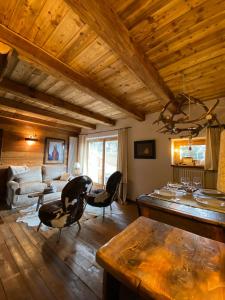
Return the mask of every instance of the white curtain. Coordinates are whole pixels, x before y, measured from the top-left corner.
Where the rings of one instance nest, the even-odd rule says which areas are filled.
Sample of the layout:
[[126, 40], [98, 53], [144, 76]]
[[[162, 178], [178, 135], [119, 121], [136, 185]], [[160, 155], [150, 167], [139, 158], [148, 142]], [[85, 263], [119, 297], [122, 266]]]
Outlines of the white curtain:
[[76, 137], [69, 137], [69, 143], [68, 160], [68, 172], [71, 174], [75, 173], [74, 172], [74, 163], [77, 162], [77, 154], [78, 156], [77, 150], [77, 146], [78, 138]]
[[78, 162], [79, 162], [81, 167], [80, 172], [83, 175], [87, 175], [87, 136], [85, 135], [79, 135], [78, 142]]
[[217, 127], [211, 127], [213, 128], [208, 127], [206, 133], [206, 147], [205, 166], [205, 170], [217, 170], [218, 168], [219, 151], [220, 145], [220, 139], [221, 129]]
[[225, 193], [225, 130], [223, 130], [221, 134], [220, 149], [219, 161], [218, 172], [217, 185], [217, 189], [222, 192]]
[[124, 203], [126, 202], [127, 192], [127, 185], [128, 165], [128, 128], [118, 129], [118, 170], [123, 174], [122, 181], [120, 189], [120, 200]]

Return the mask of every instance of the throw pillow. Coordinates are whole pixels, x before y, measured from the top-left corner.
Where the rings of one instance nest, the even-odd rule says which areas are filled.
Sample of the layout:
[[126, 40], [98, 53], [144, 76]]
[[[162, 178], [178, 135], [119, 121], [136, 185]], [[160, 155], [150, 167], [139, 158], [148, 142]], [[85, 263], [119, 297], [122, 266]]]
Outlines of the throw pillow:
[[60, 181], [68, 181], [71, 175], [70, 174], [65, 172], [65, 173], [62, 174], [60, 178]]

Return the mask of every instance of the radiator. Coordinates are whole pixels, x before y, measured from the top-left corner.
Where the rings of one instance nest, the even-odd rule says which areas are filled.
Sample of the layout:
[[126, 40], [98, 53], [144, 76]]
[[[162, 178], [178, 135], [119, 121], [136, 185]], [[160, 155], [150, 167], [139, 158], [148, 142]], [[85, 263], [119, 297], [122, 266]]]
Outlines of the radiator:
[[191, 168], [185, 167], [173, 167], [173, 182], [176, 182], [180, 183], [181, 179], [181, 177], [187, 177], [192, 181], [194, 177], [198, 177], [201, 179], [202, 187], [205, 187], [205, 173], [204, 169], [200, 169], [189, 167]]

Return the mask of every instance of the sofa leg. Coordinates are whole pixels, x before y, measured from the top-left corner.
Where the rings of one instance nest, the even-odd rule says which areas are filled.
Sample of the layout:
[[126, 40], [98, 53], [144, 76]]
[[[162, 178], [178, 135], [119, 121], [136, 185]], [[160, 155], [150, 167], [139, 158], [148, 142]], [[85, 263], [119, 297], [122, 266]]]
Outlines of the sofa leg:
[[40, 222], [37, 228], [37, 232], [38, 232], [41, 226], [42, 222]]
[[110, 204], [110, 209], [112, 212], [112, 204]]
[[81, 230], [81, 226], [79, 220], [77, 222], [79, 228], [79, 232]]
[[105, 216], [105, 207], [103, 207], [103, 220]]
[[62, 228], [59, 228], [58, 234], [57, 237], [57, 243], [59, 243], [61, 235], [61, 232]]

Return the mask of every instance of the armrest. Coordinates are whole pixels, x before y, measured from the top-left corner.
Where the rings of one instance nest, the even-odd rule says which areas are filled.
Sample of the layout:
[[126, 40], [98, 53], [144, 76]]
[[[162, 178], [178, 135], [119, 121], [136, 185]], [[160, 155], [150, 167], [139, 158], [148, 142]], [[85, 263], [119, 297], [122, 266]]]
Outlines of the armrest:
[[10, 207], [11, 209], [12, 205], [16, 205], [17, 197], [18, 197], [16, 193], [19, 188], [19, 183], [14, 181], [8, 181], [7, 184], [7, 196], [6, 201], [9, 207]]
[[19, 188], [19, 183], [15, 181], [8, 181], [7, 183], [7, 187], [15, 191]]

